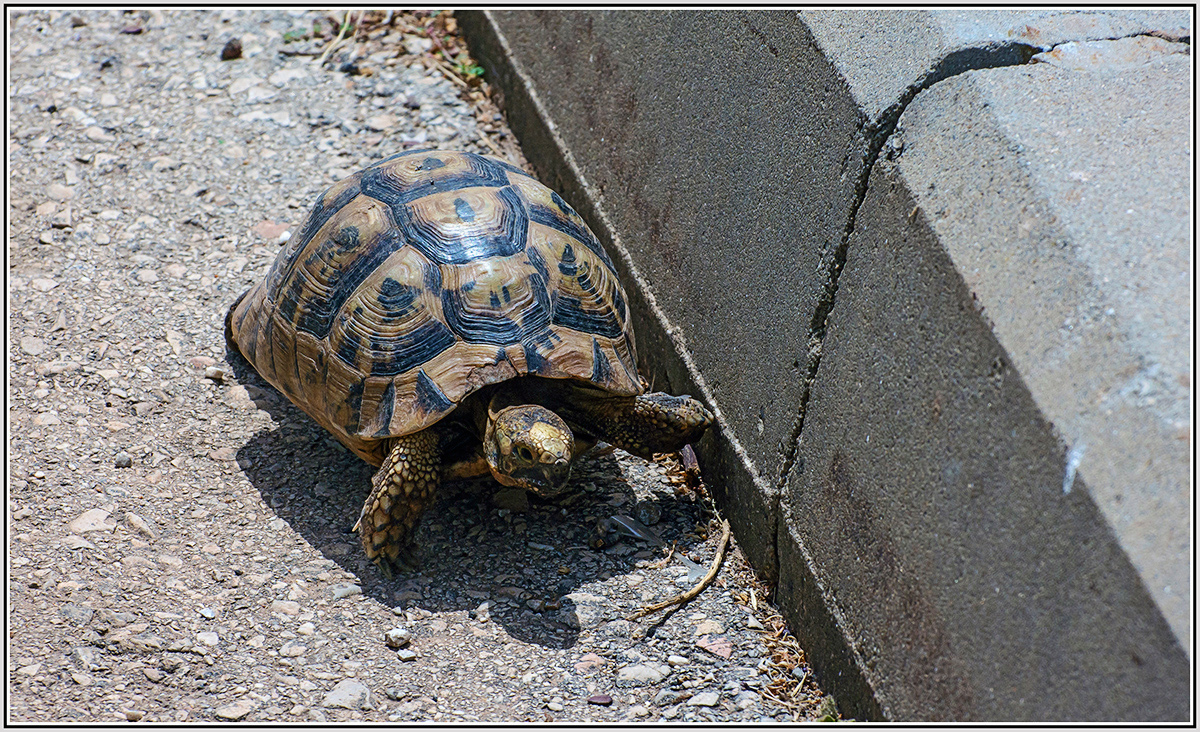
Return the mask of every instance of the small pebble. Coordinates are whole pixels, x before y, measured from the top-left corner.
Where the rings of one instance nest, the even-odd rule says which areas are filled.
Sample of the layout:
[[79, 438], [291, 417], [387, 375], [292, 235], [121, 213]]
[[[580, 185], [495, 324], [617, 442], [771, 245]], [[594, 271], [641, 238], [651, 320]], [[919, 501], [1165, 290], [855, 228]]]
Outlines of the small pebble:
[[298, 615], [300, 611], [300, 605], [297, 601], [281, 600], [273, 600], [270, 609], [271, 612], [276, 612], [288, 615]]
[[85, 136], [90, 140], [96, 142], [113, 142], [116, 138], [108, 133], [103, 129], [97, 126], [90, 126], [85, 131]]
[[233, 38], [226, 43], [221, 52], [221, 59], [224, 61], [235, 60], [242, 57], [243, 50], [241, 42], [238, 38]]
[[612, 704], [613, 700], [611, 696], [607, 695], [594, 695], [587, 698], [587, 703], [602, 706], [608, 706]]
[[45, 342], [40, 338], [29, 336], [21, 338], [20, 343], [21, 350], [25, 353], [32, 356], [37, 356], [46, 351], [47, 347]]
[[280, 647], [279, 654], [281, 656], [291, 658], [297, 658], [304, 655], [309, 648], [297, 641], [289, 640]]
[[360, 681], [353, 679], [342, 679], [324, 696], [323, 707], [337, 707], [349, 709], [372, 709], [370, 689]]
[[411, 640], [411, 634], [407, 629], [396, 627], [385, 632], [384, 637], [385, 642], [389, 648], [398, 649], [408, 645]]
[[623, 668], [618, 671], [617, 682], [619, 686], [656, 684], [668, 676], [671, 668], [663, 665], [651, 664], [635, 664]]
[[254, 702], [248, 699], [244, 699], [219, 707], [214, 711], [214, 715], [219, 718], [231, 721], [237, 721], [242, 719], [250, 713], [254, 708]]
[[45, 190], [46, 195], [54, 201], [62, 202], [71, 199], [74, 195], [74, 191], [70, 188], [61, 184], [55, 183], [50, 183]]
[[125, 520], [127, 525], [140, 533], [145, 537], [151, 540], [156, 539], [156, 533], [146, 520], [136, 513], [130, 512], [125, 512]]
[[657, 502], [651, 501], [640, 501], [635, 506], [633, 510], [633, 517], [646, 526], [656, 525], [661, 519], [661, 510]]
[[109, 523], [110, 513], [102, 509], [97, 508], [86, 511], [69, 524], [69, 530], [75, 534], [81, 534], [93, 531], [110, 531], [115, 528], [115, 524]]
[[351, 583], [343, 583], [332, 586], [331, 590], [332, 594], [335, 599], [341, 599], [350, 596], [362, 594], [362, 589], [359, 585]]

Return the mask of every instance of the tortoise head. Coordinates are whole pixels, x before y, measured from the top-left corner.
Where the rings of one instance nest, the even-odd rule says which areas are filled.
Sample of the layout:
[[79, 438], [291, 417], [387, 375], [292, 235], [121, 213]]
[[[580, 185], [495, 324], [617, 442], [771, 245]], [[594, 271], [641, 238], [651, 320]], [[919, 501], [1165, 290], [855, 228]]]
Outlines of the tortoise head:
[[557, 414], [543, 407], [535, 405], [510, 406], [490, 413], [484, 441], [484, 454], [494, 478], [503, 485], [524, 488], [544, 497], [554, 496], [562, 491], [570, 475], [574, 446], [574, 437], [569, 427]]

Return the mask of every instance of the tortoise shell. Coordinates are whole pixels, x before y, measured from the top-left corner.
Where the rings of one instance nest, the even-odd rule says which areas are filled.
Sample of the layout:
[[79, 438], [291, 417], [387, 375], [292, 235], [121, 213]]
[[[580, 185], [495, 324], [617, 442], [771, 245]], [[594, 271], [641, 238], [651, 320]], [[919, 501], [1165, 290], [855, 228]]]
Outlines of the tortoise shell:
[[227, 314], [227, 336], [258, 373], [357, 454], [377, 466], [384, 459], [386, 439], [425, 429], [450, 413], [462, 400], [483, 386], [526, 375], [590, 382], [616, 395], [642, 394], [626, 300], [613, 264], [579, 215], [557, 194], [509, 163], [478, 154], [421, 150], [393, 155], [331, 186], [316, 202], [304, 223], [279, 254], [264, 280], [243, 294]]

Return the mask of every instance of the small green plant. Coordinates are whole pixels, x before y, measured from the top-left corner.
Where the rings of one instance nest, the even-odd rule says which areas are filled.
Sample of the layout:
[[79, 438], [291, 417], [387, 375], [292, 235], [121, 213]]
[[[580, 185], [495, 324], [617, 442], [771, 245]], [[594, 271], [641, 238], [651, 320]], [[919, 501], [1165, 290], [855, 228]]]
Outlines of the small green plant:
[[475, 64], [469, 64], [460, 62], [455, 65], [455, 71], [461, 76], [469, 80], [472, 80], [482, 76], [485, 70], [480, 66]]

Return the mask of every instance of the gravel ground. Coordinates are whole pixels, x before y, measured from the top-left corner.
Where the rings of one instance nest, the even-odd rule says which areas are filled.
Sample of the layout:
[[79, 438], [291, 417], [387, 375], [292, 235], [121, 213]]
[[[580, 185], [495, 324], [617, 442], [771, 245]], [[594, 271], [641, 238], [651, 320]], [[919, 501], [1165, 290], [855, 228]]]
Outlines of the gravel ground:
[[11, 11], [9, 23], [9, 568], [9, 722], [453, 720], [516, 721], [788, 721], [821, 717], [830, 705], [734, 543], [715, 582], [683, 608], [630, 622], [625, 615], [695, 584], [677, 555], [661, 568], [662, 548], [630, 538], [595, 551], [596, 522], [613, 515], [661, 516], [652, 529], [704, 567], [714, 558], [720, 532], [702, 500], [689, 501], [675, 461], [645, 462], [619, 451], [586, 459], [567, 498], [545, 503], [483, 481], [448, 485], [418, 535], [425, 554], [421, 572], [387, 581], [365, 560], [352, 527], [372, 472], [255, 375], [226, 360], [222, 326], [228, 304], [263, 274], [278, 250], [280, 234], [299, 223], [315, 195], [339, 178], [393, 152], [415, 146], [472, 150], [524, 163], [500, 115], [465, 67], [456, 75], [427, 52], [456, 43], [450, 17], [369, 16], [322, 67], [317, 58], [337, 35], [338, 23], [319, 11]]

